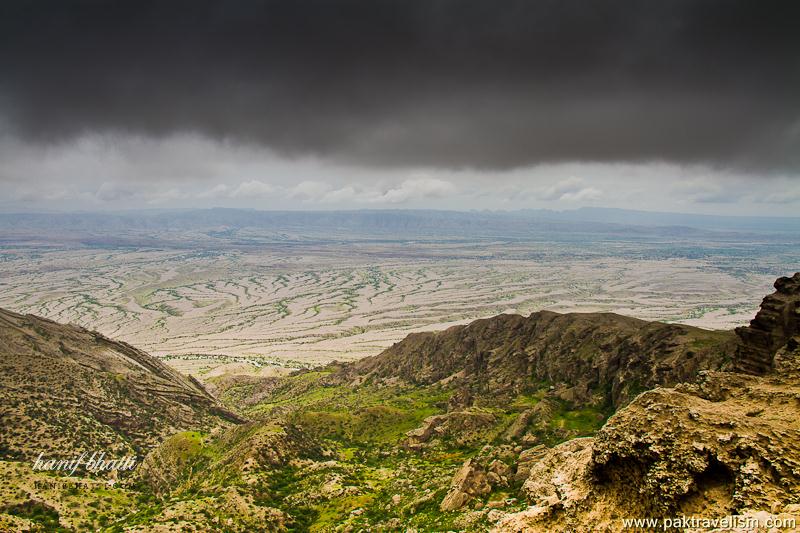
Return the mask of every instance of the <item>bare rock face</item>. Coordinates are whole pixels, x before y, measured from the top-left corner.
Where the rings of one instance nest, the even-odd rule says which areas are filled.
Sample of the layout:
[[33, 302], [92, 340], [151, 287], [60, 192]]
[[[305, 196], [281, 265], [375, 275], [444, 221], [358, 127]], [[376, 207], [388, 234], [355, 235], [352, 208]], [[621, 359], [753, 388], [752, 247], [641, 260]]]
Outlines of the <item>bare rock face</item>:
[[543, 457], [548, 454], [550, 449], [541, 443], [531, 448], [522, 451], [517, 458], [517, 465], [516, 472], [514, 477], [517, 482], [525, 481], [529, 477], [532, 467], [538, 464]]
[[[719, 511], [734, 513], [754, 508], [770, 510], [773, 506], [789, 504], [800, 491], [800, 409], [797, 401], [800, 383], [770, 380], [729, 373], [708, 373], [698, 385], [656, 390], [643, 394], [630, 410], [625, 409], [598, 433], [593, 452], [594, 473], [600, 481], [624, 480], [626, 475], [635, 480], [640, 492], [639, 503], [646, 511], [655, 515], [696, 510], [710, 506]], [[706, 395], [705, 390], [714, 390], [714, 395]]]
[[407, 432], [404, 446], [410, 449], [420, 449], [440, 437], [451, 437], [455, 442], [464, 443], [480, 440], [482, 436], [481, 430], [492, 426], [496, 421], [496, 417], [491, 413], [474, 409], [429, 416], [425, 419], [420, 427]]
[[551, 507], [557, 505], [566, 510], [585, 499], [590, 490], [593, 480], [589, 467], [591, 463], [593, 438], [576, 438], [555, 447], [531, 468], [528, 477], [523, 486], [523, 490], [530, 502], [541, 507]]
[[735, 367], [738, 371], [756, 374], [763, 374], [772, 368], [774, 355], [778, 349], [785, 345], [792, 336], [800, 333], [800, 271], [791, 277], [781, 277], [774, 284], [776, 292], [764, 298], [759, 311], [748, 327], [737, 328], [736, 333], [743, 343], [737, 350]]
[[517, 513], [504, 514], [497, 520], [493, 531], [502, 532], [544, 531], [562, 521], [557, 518], [560, 513], [570, 516], [587, 498], [591, 494], [595, 481], [592, 471], [593, 438], [576, 438], [549, 449], [539, 446], [521, 454], [517, 474], [524, 474], [527, 478], [522, 489], [529, 503], [528, 509]]
[[535, 419], [535, 414], [533, 409], [527, 409], [518, 415], [512, 424], [506, 431], [504, 435], [505, 440], [509, 441], [521, 438], [525, 433], [528, 428]]
[[513, 470], [509, 464], [516, 455], [511, 446], [486, 446], [478, 455], [467, 460], [453, 477], [450, 489], [440, 505], [442, 511], [451, 511], [461, 509], [474, 499], [489, 494], [495, 487], [507, 487], [513, 477]]
[[442, 511], [450, 511], [459, 509], [466, 505], [471, 499], [491, 492], [491, 486], [488, 480], [486, 472], [476, 459], [472, 458], [466, 461], [455, 475], [452, 482], [451, 487], [440, 506]]
[[720, 517], [735, 514], [793, 513], [800, 489], [800, 337], [793, 337], [775, 358], [780, 370], [763, 377], [723, 372], [704, 372], [696, 383], [645, 392], [612, 417], [594, 438], [575, 439], [548, 450], [535, 449], [521, 453], [534, 459], [517, 472], [528, 472], [523, 488], [530, 507], [523, 512], [506, 515], [496, 523], [495, 531], [570, 531], [587, 529], [622, 530], [621, 518], [687, 516]]

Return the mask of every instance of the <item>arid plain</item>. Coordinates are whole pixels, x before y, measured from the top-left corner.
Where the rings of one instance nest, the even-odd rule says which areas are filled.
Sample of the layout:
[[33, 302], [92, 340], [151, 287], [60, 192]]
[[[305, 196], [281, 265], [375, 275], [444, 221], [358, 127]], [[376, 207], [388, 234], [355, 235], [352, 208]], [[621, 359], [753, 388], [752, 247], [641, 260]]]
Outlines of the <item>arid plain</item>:
[[747, 323], [755, 313], [761, 296], [767, 292], [776, 274], [790, 267], [786, 255], [754, 259], [714, 244], [696, 258], [664, 244], [659, 245], [497, 241], [465, 242], [336, 242], [287, 243], [244, 248], [182, 250], [153, 247], [91, 247], [5, 246], [0, 264], [0, 306], [94, 329], [165, 359], [178, 369], [204, 378], [224, 372], [271, 373], [338, 360], [350, 360], [378, 353], [413, 331], [436, 330], [501, 313], [527, 314], [542, 309], [564, 312], [608, 311], [650, 320], [685, 323], [711, 329], [727, 329]]

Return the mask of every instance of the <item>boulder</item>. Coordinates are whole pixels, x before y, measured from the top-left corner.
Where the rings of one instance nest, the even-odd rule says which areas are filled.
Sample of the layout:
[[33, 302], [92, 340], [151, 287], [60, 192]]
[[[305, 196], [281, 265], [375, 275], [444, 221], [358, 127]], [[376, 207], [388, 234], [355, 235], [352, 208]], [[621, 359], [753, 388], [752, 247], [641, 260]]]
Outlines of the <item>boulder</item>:
[[455, 475], [451, 483], [451, 487], [440, 506], [442, 511], [451, 511], [459, 509], [463, 507], [473, 498], [487, 494], [492, 490], [485, 470], [475, 458], [469, 458], [462, 466]]

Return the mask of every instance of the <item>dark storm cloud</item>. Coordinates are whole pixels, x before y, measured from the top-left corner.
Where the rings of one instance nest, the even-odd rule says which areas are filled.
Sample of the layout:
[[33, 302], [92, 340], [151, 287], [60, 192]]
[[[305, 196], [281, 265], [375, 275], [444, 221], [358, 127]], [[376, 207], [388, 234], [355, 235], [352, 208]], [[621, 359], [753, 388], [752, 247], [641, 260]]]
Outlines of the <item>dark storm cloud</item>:
[[83, 2], [4, 1], [0, 7], [0, 118], [15, 136], [43, 143], [89, 132], [119, 131], [154, 136], [190, 131], [214, 137], [261, 144], [287, 154], [314, 154], [362, 164], [505, 168], [535, 163], [570, 160], [694, 162], [782, 171], [800, 169], [800, 3], [793, 1], [447, 1], [425, 0], [176, 2]]

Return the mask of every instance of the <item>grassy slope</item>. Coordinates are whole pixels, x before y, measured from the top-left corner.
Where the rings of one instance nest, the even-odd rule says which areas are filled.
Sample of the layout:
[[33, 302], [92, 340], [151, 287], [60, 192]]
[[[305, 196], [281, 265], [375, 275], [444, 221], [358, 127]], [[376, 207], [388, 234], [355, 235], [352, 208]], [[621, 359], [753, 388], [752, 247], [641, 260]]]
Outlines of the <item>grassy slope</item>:
[[[302, 373], [285, 379], [281, 388], [267, 400], [248, 408], [248, 416], [269, 418], [278, 414], [322, 440], [327, 448], [335, 451], [336, 463], [311, 473], [291, 468], [276, 473], [267, 489], [271, 495], [264, 502], [300, 515], [303, 521], [296, 526], [314, 531], [328, 531], [336, 525], [346, 523], [357, 527], [379, 524], [389, 527], [399, 519], [404, 526], [417, 527], [427, 531], [452, 529], [459, 512], [443, 513], [439, 508], [454, 473], [466, 459], [477, 454], [486, 445], [516, 445], [503, 439], [503, 435], [520, 413], [537, 405], [548, 394], [550, 383], [532, 382], [528, 391], [499, 406], [487, 398], [474, 409], [494, 415], [495, 423], [470, 433], [466, 439], [463, 434], [444, 435], [422, 451], [411, 451], [402, 446], [406, 432], [420, 426], [426, 417], [445, 412], [452, 390], [444, 386], [326, 386], [324, 382], [327, 372]], [[551, 415], [528, 430], [542, 443], [553, 445], [573, 437], [593, 434], [612, 413], [608, 406], [571, 406], [566, 402], [549, 398], [555, 406]], [[518, 495], [519, 483], [489, 495], [488, 500]], [[227, 390], [224, 398], [233, 403], [249, 392], [234, 387]]]

